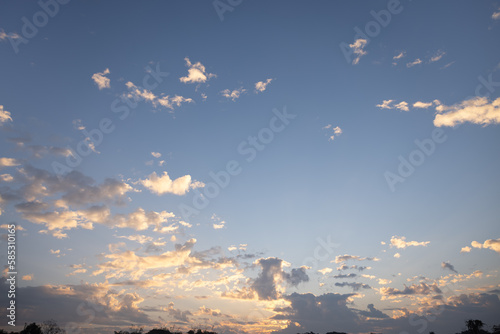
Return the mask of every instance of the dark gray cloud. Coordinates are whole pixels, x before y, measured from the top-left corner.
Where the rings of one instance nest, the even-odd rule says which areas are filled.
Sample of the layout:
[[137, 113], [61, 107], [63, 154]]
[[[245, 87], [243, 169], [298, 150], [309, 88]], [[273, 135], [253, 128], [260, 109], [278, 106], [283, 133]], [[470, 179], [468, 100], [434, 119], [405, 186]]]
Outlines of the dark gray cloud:
[[353, 289], [353, 291], [358, 291], [361, 289], [371, 289], [371, 287], [369, 285], [361, 283], [347, 282], [344, 282], [340, 283], [335, 283], [335, 286], [342, 287], [349, 287]]
[[424, 283], [419, 284], [412, 284], [411, 286], [407, 286], [402, 290], [397, 289], [388, 287], [381, 289], [382, 294], [387, 295], [427, 295], [435, 293], [439, 294], [443, 292], [439, 288], [435, 283], [431, 285]]
[[443, 262], [442, 261], [441, 266], [443, 269], [447, 269], [455, 273], [458, 273], [455, 269], [453, 265], [448, 262]]

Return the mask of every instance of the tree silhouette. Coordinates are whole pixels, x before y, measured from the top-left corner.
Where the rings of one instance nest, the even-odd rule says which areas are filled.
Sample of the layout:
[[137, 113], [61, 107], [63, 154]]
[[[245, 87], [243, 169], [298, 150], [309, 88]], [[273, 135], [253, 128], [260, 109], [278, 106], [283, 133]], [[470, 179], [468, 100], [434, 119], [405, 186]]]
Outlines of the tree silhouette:
[[480, 331], [484, 324], [481, 320], [473, 320], [471, 319], [466, 321], [466, 325], [468, 329], [468, 331], [474, 334], [479, 334]]
[[42, 333], [45, 334], [63, 334], [65, 333], [64, 329], [60, 328], [56, 321], [52, 319], [49, 320], [45, 321], [44, 321], [41, 326]]
[[22, 334], [43, 334], [41, 329], [40, 326], [35, 323], [32, 323], [26, 326], [25, 324], [25, 328], [19, 333]]

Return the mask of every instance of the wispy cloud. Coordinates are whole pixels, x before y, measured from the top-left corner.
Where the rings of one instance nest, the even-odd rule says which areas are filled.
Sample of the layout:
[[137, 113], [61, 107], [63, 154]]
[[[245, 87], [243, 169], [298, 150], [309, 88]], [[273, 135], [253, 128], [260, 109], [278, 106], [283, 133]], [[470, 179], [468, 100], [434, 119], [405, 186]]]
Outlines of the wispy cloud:
[[3, 105], [0, 105], [0, 124], [6, 123], [7, 122], [12, 121], [11, 113], [9, 111], [5, 110]]
[[353, 59], [352, 64], [355, 65], [359, 63], [361, 57], [367, 54], [367, 52], [363, 49], [365, 48], [367, 44], [367, 40], [365, 39], [356, 39], [354, 43], [349, 45], [349, 46], [353, 51], [353, 53], [357, 56]]
[[390, 247], [395, 247], [399, 249], [403, 249], [412, 246], [426, 246], [431, 242], [429, 241], [418, 242], [416, 241], [406, 241], [406, 237], [402, 236], [404, 237], [393, 236], [390, 241]]
[[429, 61], [430, 63], [438, 61], [447, 53], [441, 50], [439, 50], [434, 56], [433, 55]]
[[410, 68], [417, 65], [421, 64], [424, 62], [419, 58], [416, 59], [412, 62], [407, 63], [406, 67]]
[[242, 94], [246, 92], [246, 89], [245, 89], [241, 87], [238, 89], [234, 90], [226, 89], [220, 92], [222, 96], [223, 96], [234, 101], [239, 98]]
[[382, 100], [384, 101], [380, 104], [376, 105], [378, 107], [382, 109], [398, 109], [404, 111], [409, 111], [408, 104], [406, 101], [402, 101], [396, 104], [393, 103], [396, 101], [389, 99], [391, 100]]

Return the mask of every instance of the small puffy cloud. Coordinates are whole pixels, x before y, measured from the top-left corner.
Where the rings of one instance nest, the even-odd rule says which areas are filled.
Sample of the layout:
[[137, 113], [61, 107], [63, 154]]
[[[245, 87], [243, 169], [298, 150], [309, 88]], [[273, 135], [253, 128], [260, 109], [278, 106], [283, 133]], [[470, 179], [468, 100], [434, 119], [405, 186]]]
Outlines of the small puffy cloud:
[[2, 180], [4, 182], [12, 182], [14, 179], [12, 175], [8, 174], [1, 174], [0, 176], [0, 180]]
[[156, 158], [160, 158], [162, 156], [161, 153], [157, 152], [151, 152], [151, 155]]
[[403, 237], [393, 236], [390, 241], [391, 242], [390, 247], [395, 247], [399, 249], [403, 249], [408, 247], [411, 246], [426, 246], [431, 242], [429, 241], [418, 242], [416, 241], [406, 241], [406, 237]]
[[255, 90], [258, 94], [258, 92], [262, 92], [266, 90], [268, 84], [271, 83], [272, 79], [268, 79], [264, 82], [265, 81], [260, 81], [256, 83], [255, 84]]
[[11, 113], [9, 111], [5, 110], [3, 105], [0, 105], [0, 124], [6, 123], [7, 122], [12, 121]]
[[499, 20], [500, 18], [500, 11], [496, 12], [495, 11], [492, 15], [492, 19], [497, 20]]
[[400, 258], [401, 257], [400, 253], [395, 253], [394, 256], [394, 258]]
[[432, 106], [434, 104], [431, 102], [424, 102], [418, 101], [413, 104], [414, 109], [415, 108], [417, 108], [426, 109]]
[[211, 73], [207, 73], [205, 66], [199, 62], [192, 64], [188, 57], [184, 59], [188, 68], [188, 75], [179, 79], [183, 83], [203, 83], [213, 77], [216, 77], [216, 75]]
[[2, 157], [1, 159], [0, 157], [0, 168], [9, 167], [19, 166], [20, 164], [20, 163], [17, 159], [11, 158]]
[[352, 64], [355, 65], [359, 63], [361, 57], [367, 54], [367, 52], [363, 49], [365, 48], [367, 44], [367, 40], [365, 39], [356, 39], [354, 43], [349, 45], [349, 46], [353, 51], [353, 53], [357, 56], [353, 59]]
[[99, 72], [92, 75], [92, 78], [97, 86], [101, 90], [105, 88], [110, 88], [110, 79], [105, 76], [110, 73], [110, 71], [107, 67], [103, 72]]
[[422, 63], [422, 60], [419, 58], [416, 59], [412, 62], [407, 63], [407, 65], [405, 65], [409, 68], [414, 67], [412, 66], [418, 65]]
[[474, 97], [451, 106], [447, 106], [440, 104], [436, 107], [437, 114], [433, 122], [436, 127], [448, 126], [450, 127], [468, 122], [474, 124], [479, 124], [485, 126], [492, 124], [496, 124], [500, 123], [500, 98], [490, 102], [487, 97]]
[[481, 248], [490, 249], [498, 253], [500, 253], [500, 238], [496, 239], [489, 239], [487, 240], [482, 244], [476, 241], [471, 242], [472, 247], [477, 248]]
[[448, 262], [442, 262], [441, 265], [442, 268], [445, 269], [449, 270], [455, 273], [458, 273], [455, 269], [453, 265]]
[[394, 104], [395, 101], [390, 99], [391, 100], [382, 100], [384, 101], [380, 104], [376, 105], [378, 107], [382, 109], [398, 109], [404, 111], [409, 111], [408, 104], [407, 102], [403, 101], [399, 102], [401, 103]]
[[378, 284], [381, 285], [386, 285], [392, 283], [392, 281], [388, 279], [378, 279]]
[[461, 249], [460, 253], [468, 253], [470, 252], [472, 248], [468, 246], [462, 248]]
[[234, 90], [226, 89], [220, 92], [222, 96], [223, 96], [229, 99], [233, 99], [231, 100], [234, 101], [240, 97], [245, 91], [247, 90], [241, 87], [238, 89]]
[[225, 221], [221, 221], [219, 222], [213, 223], [213, 228], [216, 229], [221, 229], [225, 227]]
[[174, 106], [180, 107], [182, 103], [194, 103], [193, 99], [177, 95], [171, 97], [168, 95], [159, 97], [150, 91], [137, 86], [131, 82], [127, 82], [126, 85], [129, 91], [125, 96], [128, 98], [136, 100], [134, 101], [144, 100], [151, 103], [155, 108], [161, 106], [169, 109], [174, 111]]
[[325, 267], [327, 268], [324, 268], [317, 271], [323, 275], [325, 275], [332, 272], [334, 270], [331, 268]]
[[407, 102], [403, 101], [395, 105], [394, 106], [394, 107], [400, 110], [407, 111], [409, 111], [408, 104]]
[[167, 193], [171, 193], [177, 195], [184, 195], [191, 189], [205, 186], [200, 182], [193, 182], [190, 175], [186, 175], [178, 178], [174, 180], [172, 180], [166, 171], [160, 177], [154, 172], [148, 176], [148, 178], [139, 181], [141, 184], [152, 192], [158, 195], [162, 195]]
[[444, 51], [440, 50], [433, 56], [432, 56], [429, 62], [435, 62], [440, 60], [446, 53]]
[[34, 276], [32, 275], [34, 274], [30, 274], [22, 276], [22, 280], [27, 281], [32, 281]]
[[329, 124], [322, 128], [328, 130], [328, 131], [332, 131], [334, 133], [331, 135], [329, 135], [329, 141], [333, 141], [337, 135], [337, 137], [340, 136], [343, 132], [343, 131], [339, 126], [333, 127], [333, 125]]
[[394, 100], [390, 100], [392, 99], [388, 100], [382, 100], [384, 101], [380, 104], [376, 105], [378, 107], [382, 109], [393, 109], [392, 105], [391, 107], [392, 102], [394, 102]]

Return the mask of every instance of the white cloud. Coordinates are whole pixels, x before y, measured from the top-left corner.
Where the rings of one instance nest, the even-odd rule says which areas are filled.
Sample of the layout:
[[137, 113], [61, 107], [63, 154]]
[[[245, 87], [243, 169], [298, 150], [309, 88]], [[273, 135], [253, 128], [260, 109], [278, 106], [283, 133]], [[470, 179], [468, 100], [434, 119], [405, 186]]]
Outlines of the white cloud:
[[407, 111], [409, 111], [408, 104], [407, 102], [403, 101], [395, 105], [394, 106], [394, 107], [400, 110]]
[[403, 237], [393, 236], [390, 241], [391, 243], [390, 247], [395, 247], [399, 249], [403, 249], [408, 247], [411, 246], [426, 246], [431, 242], [429, 241], [420, 242], [414, 241], [406, 241], [406, 237]]
[[4, 106], [2, 105], [0, 105], [0, 124], [5, 123], [9, 121], [12, 121], [11, 113], [8, 111], [4, 110]]
[[162, 195], [167, 193], [171, 193], [177, 195], [183, 195], [187, 193], [190, 189], [195, 188], [203, 187], [205, 185], [200, 182], [192, 182], [192, 179], [190, 175], [186, 175], [178, 178], [173, 181], [165, 170], [162, 176], [159, 176], [154, 172], [148, 176], [148, 178], [139, 181], [141, 184], [152, 192], [158, 195]]
[[110, 88], [110, 79], [105, 76], [106, 75], [110, 73], [110, 71], [107, 67], [103, 72], [99, 72], [92, 75], [92, 78], [100, 90], [106, 88]]
[[225, 227], [225, 221], [219, 221], [221, 222], [213, 223], [213, 228], [216, 229], [221, 229]]
[[151, 152], [151, 155], [156, 158], [160, 158], [162, 156], [161, 153], [157, 152]]
[[468, 246], [466, 246], [462, 248], [461, 249], [460, 253], [468, 253], [470, 252], [472, 248]]
[[394, 104], [392, 103], [396, 101], [389, 99], [391, 100], [382, 100], [384, 101], [380, 104], [376, 105], [378, 107], [382, 109], [397, 109], [405, 111], [409, 111], [408, 104], [407, 102], [403, 101], [397, 104]]
[[407, 55], [406, 54], [406, 53], [407, 52], [403, 51], [401, 52], [392, 58], [395, 60], [397, 60], [402, 58]]
[[482, 245], [480, 242], [475, 241], [471, 242], [472, 247], [477, 248], [491, 249], [492, 250], [498, 253], [500, 253], [500, 238], [496, 239], [490, 239], [486, 240]]
[[0, 168], [7, 167], [11, 167], [20, 165], [20, 163], [17, 159], [11, 158], [7, 158], [4, 157], [0, 158]]
[[415, 108], [427, 109], [428, 108], [434, 103], [430, 102], [424, 102], [418, 101], [414, 103], [413, 106]]
[[175, 106], [180, 107], [182, 103], [190, 103], [195, 102], [190, 98], [186, 98], [182, 96], [176, 95], [173, 98], [168, 95], [162, 97], [158, 97], [150, 91], [146, 89], [142, 89], [131, 82], [127, 82], [126, 84], [130, 92], [126, 96], [135, 100], [141, 100], [143, 99], [148, 102], [152, 103], [155, 108], [159, 105], [168, 109], [173, 110]]
[[230, 89], [226, 89], [220, 92], [222, 96], [232, 99], [232, 101], [234, 101], [240, 97], [240, 96], [247, 90], [241, 87], [241, 88], [231, 91]]
[[494, 12], [492, 15], [492, 19], [497, 20], [499, 20], [500, 18], [500, 11], [498, 12]]
[[16, 33], [6, 33], [3, 29], [1, 30], [0, 31], [0, 41], [3, 41], [9, 38], [10, 37], [12, 39], [18, 39], [22, 37]]
[[394, 258], [400, 258], [401, 257], [400, 253], [395, 253], [394, 256]]
[[408, 65], [405, 65], [409, 68], [422, 63], [422, 60], [418, 58], [416, 59], [412, 62], [406, 64]]
[[388, 100], [382, 100], [384, 101], [380, 104], [376, 105], [378, 107], [382, 109], [393, 109], [392, 105], [391, 107], [392, 102], [394, 102], [394, 100], [390, 100], [392, 99]]
[[211, 73], [207, 73], [204, 65], [203, 65], [199, 62], [192, 64], [188, 57], [186, 57], [185, 60], [186, 61], [186, 65], [188, 68], [188, 75], [185, 77], [181, 77], [179, 80], [184, 83], [203, 83], [213, 77], [216, 77], [216, 75]]
[[429, 62], [435, 62], [440, 60], [446, 53], [444, 51], [440, 50], [433, 56], [432, 56]]
[[255, 84], [255, 89], [257, 93], [260, 92], [266, 91], [267, 85], [273, 80], [269, 78], [264, 82], [265, 81], [260, 81]]
[[484, 126], [492, 124], [496, 124], [500, 123], [500, 97], [490, 103], [487, 97], [474, 97], [451, 106], [446, 106], [441, 104], [436, 107], [437, 114], [434, 120], [434, 124], [436, 127], [447, 126], [451, 127], [460, 124], [468, 122], [475, 124], [480, 124]]
[[353, 53], [357, 56], [353, 59], [352, 64], [355, 65], [359, 63], [361, 57], [367, 54], [367, 53], [368, 52], [364, 51], [364, 48], [367, 44], [367, 40], [365, 39], [356, 39], [354, 43], [349, 45], [350, 48], [353, 49]]

